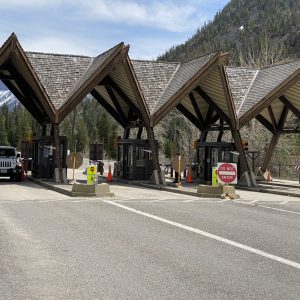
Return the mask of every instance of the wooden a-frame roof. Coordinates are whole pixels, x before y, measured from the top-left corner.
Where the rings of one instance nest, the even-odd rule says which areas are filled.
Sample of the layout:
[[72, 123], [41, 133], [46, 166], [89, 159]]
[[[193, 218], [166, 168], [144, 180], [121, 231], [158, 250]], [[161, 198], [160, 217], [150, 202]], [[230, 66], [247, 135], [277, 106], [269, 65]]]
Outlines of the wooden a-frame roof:
[[[227, 60], [227, 54], [223, 54], [219, 51], [196, 58], [185, 63], [171, 62], [143, 61], [132, 60], [134, 70], [144, 98], [145, 98], [149, 111], [152, 125], [154, 126], [174, 108], [176, 107], [199, 128], [203, 130], [202, 121], [214, 117], [215, 120], [214, 114], [218, 114], [218, 111], [222, 111], [229, 120], [231, 116], [230, 112], [234, 109], [228, 107], [228, 103], [229, 97], [225, 96], [223, 75], [223, 71], [221, 67]], [[208, 109], [212, 104], [215, 109]]]
[[284, 123], [292, 113], [300, 120], [300, 102], [299, 98], [300, 88], [300, 59], [295, 61], [272, 66], [263, 69], [241, 68], [226, 67], [226, 72], [232, 96], [235, 106], [236, 114], [238, 119], [239, 127], [243, 126], [252, 119], [256, 118], [268, 129], [274, 134], [279, 130], [283, 131]]
[[[130, 120], [143, 119], [148, 122], [147, 108], [140, 95], [139, 89], [128, 56], [128, 47], [121, 43], [96, 57], [32, 52], [24, 52], [15, 34], [12, 34], [0, 49], [0, 79], [36, 119], [42, 124], [52, 122], [61, 122], [87, 94], [91, 93], [112, 115], [124, 128]], [[100, 92], [104, 87], [104, 93]]]
[[50, 100], [44, 87], [39, 80], [33, 68], [30, 63], [26, 54], [23, 50], [15, 34], [12, 34], [0, 48], [0, 78], [3, 82], [33, 116], [38, 122], [42, 124], [46, 121], [54, 120], [55, 110], [53, 103]]

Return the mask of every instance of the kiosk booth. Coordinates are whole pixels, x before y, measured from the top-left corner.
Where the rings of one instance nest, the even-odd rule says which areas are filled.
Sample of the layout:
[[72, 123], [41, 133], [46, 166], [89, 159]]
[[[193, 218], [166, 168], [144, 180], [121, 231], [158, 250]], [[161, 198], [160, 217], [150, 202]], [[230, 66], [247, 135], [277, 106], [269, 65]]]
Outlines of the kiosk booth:
[[118, 161], [115, 163], [114, 170], [114, 176], [126, 179], [133, 180], [149, 180], [152, 175], [154, 170], [151, 152], [148, 140], [134, 139], [124, 139], [118, 141], [118, 150], [117, 157]]
[[[55, 149], [53, 146], [54, 142], [52, 136], [42, 136], [38, 139], [34, 139], [32, 146], [32, 155], [33, 153], [32, 162], [32, 175], [36, 177], [47, 179], [54, 179], [54, 171], [55, 167], [54, 162], [54, 153]], [[67, 138], [64, 136], [60, 136], [60, 146], [61, 164], [63, 169], [66, 168], [67, 146]]]
[[[219, 162], [238, 163], [238, 156], [236, 152], [234, 143], [222, 142], [205, 142], [195, 141], [196, 155], [195, 159], [196, 163], [192, 168], [193, 177], [199, 179], [204, 182], [208, 183], [212, 181], [212, 167], [217, 167], [217, 163]], [[238, 168], [239, 170], [239, 163]]]

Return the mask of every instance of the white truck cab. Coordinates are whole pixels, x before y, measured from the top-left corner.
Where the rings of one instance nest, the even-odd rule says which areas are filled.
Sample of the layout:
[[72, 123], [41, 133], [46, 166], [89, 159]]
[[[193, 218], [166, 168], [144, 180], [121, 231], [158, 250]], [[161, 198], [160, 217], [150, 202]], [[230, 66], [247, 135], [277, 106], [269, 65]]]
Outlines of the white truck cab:
[[7, 146], [0, 146], [0, 177], [10, 177], [11, 180], [21, 181], [22, 179], [22, 164], [20, 161], [20, 156], [21, 155], [17, 154], [16, 148]]

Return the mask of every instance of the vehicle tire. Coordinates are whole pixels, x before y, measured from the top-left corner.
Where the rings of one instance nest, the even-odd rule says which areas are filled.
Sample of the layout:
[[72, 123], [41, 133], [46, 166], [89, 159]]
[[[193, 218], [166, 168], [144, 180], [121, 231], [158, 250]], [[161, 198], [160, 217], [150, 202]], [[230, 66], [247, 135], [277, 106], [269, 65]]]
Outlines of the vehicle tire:
[[15, 180], [15, 176], [10, 176], [10, 181], [14, 181]]

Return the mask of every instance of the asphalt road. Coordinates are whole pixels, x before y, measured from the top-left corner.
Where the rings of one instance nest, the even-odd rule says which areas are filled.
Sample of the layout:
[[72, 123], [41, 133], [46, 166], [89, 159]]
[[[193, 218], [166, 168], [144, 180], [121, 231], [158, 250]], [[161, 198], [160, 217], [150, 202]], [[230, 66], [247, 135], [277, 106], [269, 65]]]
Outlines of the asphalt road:
[[72, 198], [47, 190], [29, 182], [19, 184], [2, 181], [0, 183], [0, 299], [299, 299], [300, 287], [300, 201], [288, 197], [270, 198], [264, 194], [243, 193], [243, 199], [239, 201], [224, 201], [198, 198], [153, 190], [120, 186], [114, 188], [115, 198], [95, 199]]

